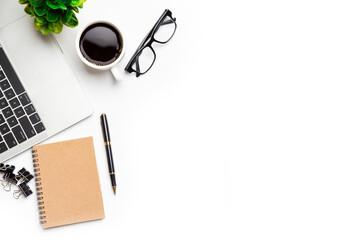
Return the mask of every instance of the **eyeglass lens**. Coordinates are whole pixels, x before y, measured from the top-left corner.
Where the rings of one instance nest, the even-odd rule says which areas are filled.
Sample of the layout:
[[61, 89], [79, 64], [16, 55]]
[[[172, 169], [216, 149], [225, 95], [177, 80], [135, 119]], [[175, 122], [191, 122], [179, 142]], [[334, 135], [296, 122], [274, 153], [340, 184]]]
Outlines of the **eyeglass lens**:
[[142, 74], [146, 72], [150, 69], [152, 65], [155, 60], [155, 54], [151, 48], [149, 47], [145, 47], [139, 54], [136, 60], [135, 64], [136, 68], [134, 68], [137, 72]]
[[169, 41], [173, 35], [176, 29], [176, 26], [174, 22], [171, 18], [167, 16], [161, 23], [160, 26], [154, 35], [154, 39], [159, 42], [165, 43]]
[[[156, 57], [155, 53], [151, 47], [147, 46], [142, 51], [138, 53], [137, 58], [132, 67], [135, 71], [141, 74], [143, 74], [147, 72], [152, 66], [156, 58]], [[154, 40], [160, 43], [165, 43], [169, 41], [175, 33], [176, 27], [174, 20], [167, 16], [160, 24], [158, 28], [155, 31], [154, 36]]]

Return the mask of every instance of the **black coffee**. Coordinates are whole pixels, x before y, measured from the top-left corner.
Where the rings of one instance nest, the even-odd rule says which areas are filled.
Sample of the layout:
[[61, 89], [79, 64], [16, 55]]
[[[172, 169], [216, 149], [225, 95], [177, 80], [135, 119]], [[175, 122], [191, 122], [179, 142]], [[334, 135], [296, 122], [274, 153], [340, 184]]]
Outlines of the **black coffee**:
[[110, 64], [116, 60], [120, 55], [122, 51], [123, 43], [121, 36], [115, 28], [105, 23], [97, 23], [92, 25], [85, 29], [80, 38], [80, 49], [84, 57], [90, 62], [101, 66]]

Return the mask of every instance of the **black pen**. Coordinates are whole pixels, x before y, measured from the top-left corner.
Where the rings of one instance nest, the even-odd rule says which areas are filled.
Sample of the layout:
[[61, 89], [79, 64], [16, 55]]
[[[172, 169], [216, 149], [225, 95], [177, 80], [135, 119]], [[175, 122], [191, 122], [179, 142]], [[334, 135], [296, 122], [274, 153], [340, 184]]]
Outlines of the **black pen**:
[[100, 117], [102, 130], [107, 157], [109, 172], [110, 177], [113, 190], [115, 195], [116, 195], [116, 187], [115, 170], [114, 166], [113, 159], [111, 144], [110, 136], [109, 131], [109, 126], [108, 124], [106, 115], [103, 112]]

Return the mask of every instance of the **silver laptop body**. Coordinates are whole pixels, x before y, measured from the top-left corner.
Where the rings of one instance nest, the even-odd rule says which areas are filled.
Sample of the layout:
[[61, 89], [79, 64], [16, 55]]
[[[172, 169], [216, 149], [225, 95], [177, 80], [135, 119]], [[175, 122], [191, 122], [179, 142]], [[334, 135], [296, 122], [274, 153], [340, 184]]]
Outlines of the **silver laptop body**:
[[33, 28], [33, 20], [24, 11], [24, 5], [20, 5], [17, 0], [0, 0], [0, 7], [0, 163], [5, 161], [23, 151], [76, 123], [92, 114], [92, 108], [83, 92], [64, 55], [54, 36], [50, 35], [44, 36]]

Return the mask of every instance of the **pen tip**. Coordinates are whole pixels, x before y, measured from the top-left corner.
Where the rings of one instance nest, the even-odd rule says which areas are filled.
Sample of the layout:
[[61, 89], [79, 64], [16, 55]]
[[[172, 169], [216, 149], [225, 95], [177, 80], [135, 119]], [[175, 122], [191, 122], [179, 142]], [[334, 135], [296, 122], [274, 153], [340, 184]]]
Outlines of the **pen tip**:
[[116, 195], [116, 186], [113, 186], [113, 190], [115, 195]]

